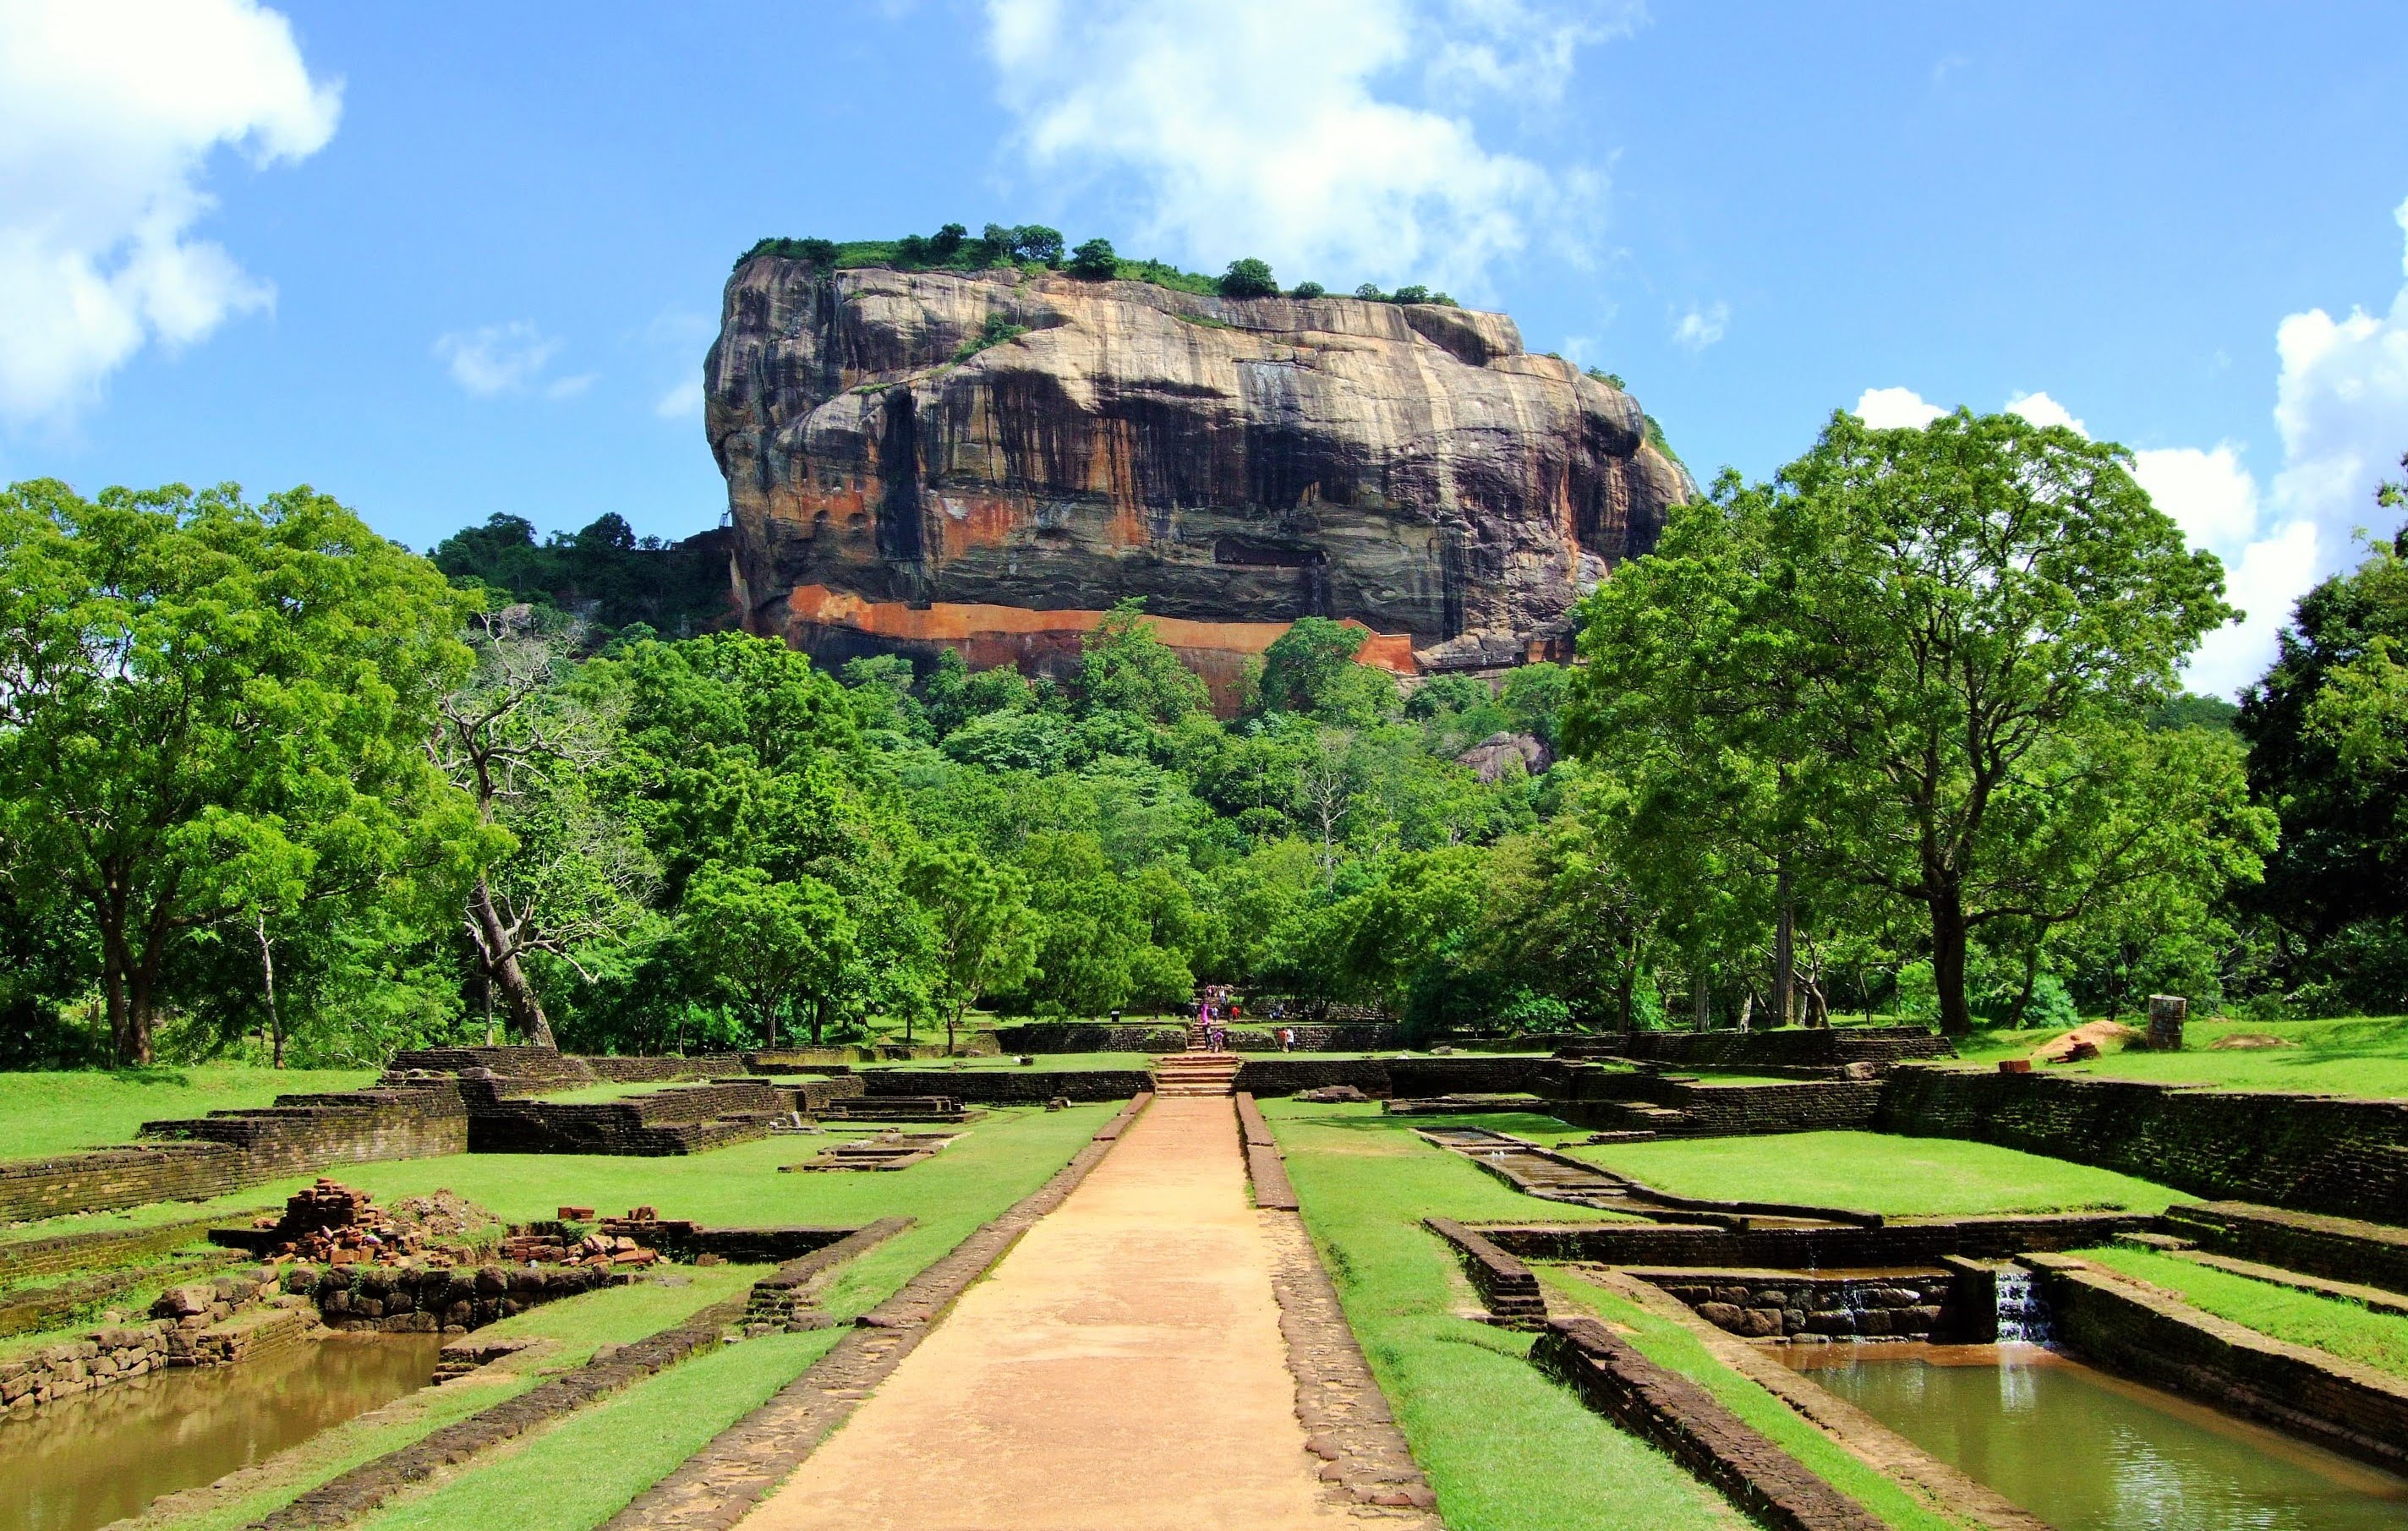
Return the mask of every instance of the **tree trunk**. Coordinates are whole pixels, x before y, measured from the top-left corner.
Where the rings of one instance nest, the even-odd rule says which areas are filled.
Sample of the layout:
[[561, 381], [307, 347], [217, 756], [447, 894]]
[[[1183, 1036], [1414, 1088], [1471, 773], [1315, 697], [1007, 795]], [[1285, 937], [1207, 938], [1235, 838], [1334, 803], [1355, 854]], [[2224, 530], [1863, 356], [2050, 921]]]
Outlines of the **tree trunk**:
[[523, 1031], [530, 1045], [550, 1049], [557, 1046], [537, 994], [525, 975], [510, 935], [494, 906], [488, 880], [480, 874], [469, 904], [490, 983], [498, 991], [505, 1009]]
[[1617, 1002], [1622, 1031], [1627, 1033], [1635, 1030], [1635, 983], [1638, 968], [1639, 942], [1634, 938], [1631, 943], [1629, 958], [1622, 965], [1617, 982]]
[[275, 995], [272, 951], [262, 914], [257, 919], [255, 927], [261, 952], [263, 967], [264, 994], [271, 1042], [272, 1068], [283, 1068], [283, 1036]]
[[2023, 1025], [2034, 990], [2039, 962], [2039, 953], [2036, 946], [2027, 954], [2021, 986], [2006, 1024], [2012, 1028], [2019, 1028]]
[[1966, 967], [1970, 936], [1960, 902], [1953, 890], [1930, 899], [1928, 905], [1932, 925], [1932, 964], [1942, 1032], [1952, 1037], [1969, 1035], [1972, 1028], [1966, 993]]
[[1771, 1004], [1776, 1027], [1796, 1024], [1796, 966], [1794, 894], [1792, 874], [1785, 857], [1776, 865], [1776, 913]]

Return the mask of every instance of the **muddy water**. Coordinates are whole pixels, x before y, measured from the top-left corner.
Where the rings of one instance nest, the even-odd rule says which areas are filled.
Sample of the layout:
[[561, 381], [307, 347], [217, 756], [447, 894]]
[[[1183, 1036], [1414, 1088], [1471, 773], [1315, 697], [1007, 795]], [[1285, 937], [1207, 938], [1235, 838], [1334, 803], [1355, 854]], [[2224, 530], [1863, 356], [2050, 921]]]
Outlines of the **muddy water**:
[[0, 1419], [0, 1531], [85, 1531], [138, 1511], [159, 1495], [208, 1483], [424, 1384], [432, 1377], [442, 1338], [436, 1335], [362, 1335], [301, 1343], [285, 1352], [229, 1366], [163, 1372]]
[[2408, 1526], [2408, 1481], [2029, 1345], [1995, 1346], [1849, 1345], [1779, 1348], [1782, 1358], [1923, 1448], [2064, 1531], [2396, 1531]]

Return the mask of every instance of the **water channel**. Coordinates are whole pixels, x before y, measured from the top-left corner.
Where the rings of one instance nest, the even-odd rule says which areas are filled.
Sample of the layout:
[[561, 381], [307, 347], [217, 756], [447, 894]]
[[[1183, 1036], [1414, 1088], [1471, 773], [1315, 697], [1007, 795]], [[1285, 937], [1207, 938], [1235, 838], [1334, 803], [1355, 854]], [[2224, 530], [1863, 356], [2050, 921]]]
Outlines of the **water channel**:
[[433, 1375], [443, 1336], [432, 1335], [335, 1336], [233, 1366], [162, 1372], [0, 1418], [0, 1531], [85, 1531], [138, 1512], [156, 1496], [211, 1482], [425, 1384]]
[[1916, 1444], [2064, 1531], [2399, 1531], [2408, 1525], [2408, 1481], [2186, 1400], [2111, 1375], [2039, 1346], [1842, 1345], [1779, 1348], [1782, 1358]]

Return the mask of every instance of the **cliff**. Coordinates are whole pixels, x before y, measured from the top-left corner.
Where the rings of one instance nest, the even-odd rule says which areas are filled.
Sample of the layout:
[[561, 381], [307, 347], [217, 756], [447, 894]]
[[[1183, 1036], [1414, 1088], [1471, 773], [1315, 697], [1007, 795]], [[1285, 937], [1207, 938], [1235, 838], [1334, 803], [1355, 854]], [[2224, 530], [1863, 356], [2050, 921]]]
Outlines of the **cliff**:
[[1650, 547], [1666, 508], [1692, 488], [1681, 466], [1647, 443], [1637, 401], [1561, 360], [1528, 354], [1504, 315], [1330, 297], [1230, 299], [1048, 274], [836, 270], [765, 254], [742, 261], [726, 286], [721, 332], [706, 361], [707, 431], [729, 489], [736, 595], [752, 631], [779, 634], [829, 663], [861, 652], [960, 648], [973, 664], [1058, 667], [1113, 601], [1142, 594], [1160, 633], [1228, 697], [1243, 664], [1302, 615], [1334, 616], [1371, 630], [1362, 658], [1401, 673], [1494, 667], [1569, 653], [1570, 605], [1617, 560]]

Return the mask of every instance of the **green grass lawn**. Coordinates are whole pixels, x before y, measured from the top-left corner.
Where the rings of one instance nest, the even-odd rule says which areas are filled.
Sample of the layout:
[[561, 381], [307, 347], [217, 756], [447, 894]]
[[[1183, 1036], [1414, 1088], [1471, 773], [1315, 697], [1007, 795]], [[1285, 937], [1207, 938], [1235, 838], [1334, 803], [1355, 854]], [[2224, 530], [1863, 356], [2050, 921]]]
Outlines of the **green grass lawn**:
[[1412, 1138], [1405, 1119], [1383, 1118], [1373, 1107], [1268, 1100], [1262, 1105], [1283, 1143], [1306, 1221], [1338, 1287], [1346, 1313], [1454, 1531], [1633, 1531], [1743, 1524], [1736, 1513], [1664, 1455], [1608, 1423], [1527, 1364], [1529, 1338], [1459, 1316], [1478, 1306], [1450, 1252], [1418, 1223], [1430, 1212], [1472, 1219], [1573, 1220], [1583, 1209], [1539, 1203], [1519, 1195], [1460, 1158]]
[[278, 1070], [229, 1064], [115, 1071], [0, 1072], [0, 1159], [38, 1157], [88, 1147], [120, 1145], [132, 1140], [145, 1121], [203, 1116], [213, 1110], [267, 1106], [280, 1095], [355, 1089], [374, 1081], [374, 1070]]
[[1744, 1422], [1765, 1435], [1817, 1476], [1900, 1531], [1951, 1531], [1960, 1523], [1942, 1515], [1847, 1451], [1761, 1385], [1721, 1363], [1690, 1329], [1558, 1268], [1539, 1266], [1540, 1278], [1566, 1298], [1622, 1329], [1634, 1347], [1654, 1362], [1698, 1382]]
[[[2192, 1020], [2186, 1028], [2186, 1050], [2178, 1054], [2127, 1051], [2077, 1064], [2037, 1066], [2047, 1069], [2162, 1082], [2204, 1083], [2237, 1089], [2319, 1092], [2385, 1098], [2408, 1098], [2408, 1017], [2253, 1022], [2226, 1018]], [[1981, 1033], [1958, 1043], [1960, 1055], [1971, 1066], [1994, 1068], [1999, 1059], [2024, 1056], [2057, 1031], [1997, 1031]], [[2272, 1035], [2300, 1045], [2259, 1051], [2212, 1051], [2208, 1045], [2219, 1037], [2239, 1033]], [[2139, 1018], [2127, 1016], [2126, 1024], [2144, 1025]]]
[[1970, 1141], [1856, 1132], [1816, 1132], [1756, 1137], [1682, 1139], [1592, 1147], [1567, 1146], [1565, 1151], [1676, 1195], [1844, 1207], [1895, 1216], [1956, 1215], [2100, 1208], [2157, 1213], [2181, 1194], [2139, 1179], [2008, 1149]]
[[[855, 1223], [896, 1213], [916, 1217], [916, 1226], [842, 1267], [821, 1305], [842, 1319], [868, 1310], [974, 1229], [1045, 1182], [1119, 1107], [1101, 1103], [1052, 1112], [1030, 1109], [998, 1109], [934, 1158], [901, 1171], [863, 1174], [780, 1174], [777, 1166], [808, 1157], [824, 1139], [805, 1137], [766, 1140], [689, 1157], [466, 1155], [353, 1166], [343, 1177], [383, 1199], [447, 1187], [515, 1221], [546, 1216], [566, 1201], [613, 1211], [647, 1202], [666, 1215], [720, 1223]], [[367, 1525], [579, 1531], [609, 1517], [717, 1433], [797, 1375], [842, 1336], [841, 1328], [751, 1340], [682, 1364], [390, 1505]], [[746, 1285], [760, 1273], [752, 1267], [677, 1267], [690, 1286], [638, 1285], [536, 1309], [480, 1334], [538, 1333], [562, 1342], [540, 1362], [546, 1371], [584, 1360], [596, 1344], [640, 1338]], [[405, 1424], [352, 1432], [359, 1439], [303, 1446], [293, 1475], [203, 1518], [178, 1521], [177, 1531], [232, 1531], [360, 1461], [408, 1443], [472, 1410], [452, 1401], [455, 1383], [423, 1394], [429, 1411]], [[473, 1406], [484, 1408], [538, 1381], [497, 1374]]]
[[2119, 1247], [2077, 1251], [2080, 1258], [2172, 1292], [2204, 1311], [2280, 1340], [2316, 1349], [2408, 1378], [2408, 1318], [2372, 1312], [2358, 1304], [2269, 1283], [2152, 1252]]

